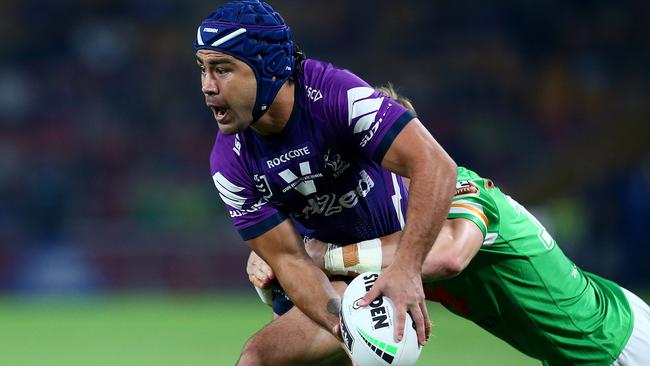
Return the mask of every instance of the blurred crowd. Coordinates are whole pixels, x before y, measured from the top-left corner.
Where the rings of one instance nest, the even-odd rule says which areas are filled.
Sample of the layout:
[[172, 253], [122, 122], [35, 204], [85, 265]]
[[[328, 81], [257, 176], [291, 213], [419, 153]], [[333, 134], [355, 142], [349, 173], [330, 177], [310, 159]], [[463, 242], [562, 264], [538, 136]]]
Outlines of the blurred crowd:
[[[147, 288], [207, 289], [243, 284], [246, 247], [231, 227], [209, 175], [208, 157], [217, 127], [204, 104], [191, 44], [198, 24], [219, 3], [170, 0], [65, 0], [55, 2], [4, 0], [0, 4], [0, 262], [0, 290], [120, 289]], [[650, 3], [641, 1], [605, 2], [553, 1], [537, 2], [413, 1], [282, 1], [270, 2], [293, 28], [294, 38], [309, 57], [326, 60], [351, 70], [375, 86], [390, 81], [412, 100], [421, 119], [457, 162], [491, 178], [539, 217], [565, 251], [581, 266], [633, 286], [649, 286], [649, 240], [646, 231], [650, 223], [650, 57]]]

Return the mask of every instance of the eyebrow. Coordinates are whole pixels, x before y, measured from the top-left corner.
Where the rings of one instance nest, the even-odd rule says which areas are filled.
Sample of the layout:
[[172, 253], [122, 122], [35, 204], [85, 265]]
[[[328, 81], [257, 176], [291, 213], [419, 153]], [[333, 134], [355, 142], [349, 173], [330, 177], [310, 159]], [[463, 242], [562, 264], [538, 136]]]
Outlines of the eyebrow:
[[[207, 61], [207, 64], [211, 65], [228, 64], [232, 64], [232, 61], [228, 59], [222, 58], [212, 58]], [[199, 58], [201, 57], [196, 56], [196, 59], [199, 64], [203, 64], [203, 59]]]

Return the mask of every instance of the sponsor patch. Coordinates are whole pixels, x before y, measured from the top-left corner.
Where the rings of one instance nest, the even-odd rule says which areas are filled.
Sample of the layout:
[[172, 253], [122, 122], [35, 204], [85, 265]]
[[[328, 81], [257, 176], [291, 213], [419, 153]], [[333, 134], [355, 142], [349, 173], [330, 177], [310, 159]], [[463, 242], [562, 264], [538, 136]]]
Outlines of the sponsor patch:
[[479, 193], [479, 189], [473, 182], [469, 181], [458, 181], [457, 180], [455, 197], [471, 195], [478, 195]]

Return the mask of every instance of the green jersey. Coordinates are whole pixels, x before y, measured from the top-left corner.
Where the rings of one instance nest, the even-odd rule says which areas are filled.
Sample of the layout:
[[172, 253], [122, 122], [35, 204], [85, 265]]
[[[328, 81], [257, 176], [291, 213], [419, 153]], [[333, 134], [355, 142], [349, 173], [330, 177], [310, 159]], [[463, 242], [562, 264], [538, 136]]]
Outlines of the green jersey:
[[464, 168], [459, 168], [456, 194], [452, 202], [448, 219], [462, 218], [474, 222], [484, 234], [483, 245], [466, 269], [457, 277], [424, 285], [427, 298], [441, 303], [451, 311], [472, 321], [522, 352], [549, 365], [611, 365], [623, 349], [632, 331], [633, 316], [626, 298], [617, 284], [582, 270], [567, 258], [540, 222], [515, 200], [501, 192], [493, 183]]

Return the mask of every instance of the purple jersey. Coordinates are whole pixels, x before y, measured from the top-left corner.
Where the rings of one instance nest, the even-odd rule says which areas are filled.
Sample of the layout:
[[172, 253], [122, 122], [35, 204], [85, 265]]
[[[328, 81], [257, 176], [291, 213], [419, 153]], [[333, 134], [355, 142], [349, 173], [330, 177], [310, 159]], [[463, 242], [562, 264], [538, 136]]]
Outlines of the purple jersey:
[[218, 134], [210, 157], [211, 171], [215, 184], [236, 228], [244, 240], [252, 239], [264, 233], [288, 218], [292, 219], [300, 234], [329, 242], [350, 243], [386, 235], [402, 229], [406, 210], [407, 192], [401, 178], [381, 167], [380, 163], [395, 137], [414, 116], [401, 105], [379, 93], [350, 72], [316, 60], [307, 60], [303, 62], [303, 73], [297, 78], [295, 99], [292, 113], [286, 126], [280, 133], [272, 136], [261, 136], [249, 128], [235, 135]]

